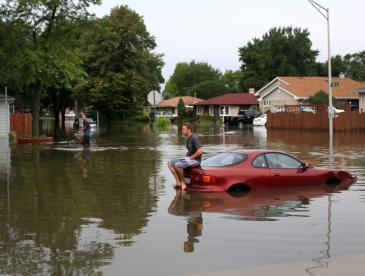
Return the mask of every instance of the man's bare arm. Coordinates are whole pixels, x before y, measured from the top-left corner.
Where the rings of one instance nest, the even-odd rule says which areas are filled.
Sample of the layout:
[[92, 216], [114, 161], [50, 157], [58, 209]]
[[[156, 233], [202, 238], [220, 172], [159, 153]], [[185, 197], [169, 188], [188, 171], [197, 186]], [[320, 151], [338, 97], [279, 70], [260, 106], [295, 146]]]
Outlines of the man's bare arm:
[[195, 153], [191, 156], [190, 157], [191, 159], [195, 159], [202, 155], [202, 148], [198, 148], [200, 149], [197, 149]]

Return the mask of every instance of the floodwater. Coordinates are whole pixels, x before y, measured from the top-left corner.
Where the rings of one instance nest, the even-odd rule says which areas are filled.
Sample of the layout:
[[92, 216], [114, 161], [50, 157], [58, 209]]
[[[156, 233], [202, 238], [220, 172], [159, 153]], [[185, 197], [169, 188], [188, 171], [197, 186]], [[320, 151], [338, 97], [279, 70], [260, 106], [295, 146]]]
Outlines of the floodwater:
[[[34, 146], [28, 145], [11, 145], [9, 149], [3, 142], [0, 148], [0, 274], [23, 275], [179, 275], [299, 262], [309, 263], [303, 272], [309, 275], [314, 275], [328, 269], [328, 262], [333, 258], [365, 255], [365, 133], [335, 133], [332, 166], [348, 170], [358, 177], [358, 182], [350, 187], [318, 187], [252, 192], [235, 197], [226, 193], [206, 194], [181, 193], [173, 189], [174, 181], [165, 163], [169, 160], [185, 154], [184, 138], [180, 136], [177, 126], [172, 126], [155, 134], [150, 125], [114, 125], [112, 129], [101, 129], [95, 132], [94, 144], [88, 149], [67, 146], [63, 137], [57, 143]], [[195, 126], [204, 146], [204, 157], [236, 148], [267, 148], [287, 151], [312, 164], [325, 167], [329, 165], [327, 132], [309, 132], [267, 131], [264, 127], [228, 130], [217, 126]]]

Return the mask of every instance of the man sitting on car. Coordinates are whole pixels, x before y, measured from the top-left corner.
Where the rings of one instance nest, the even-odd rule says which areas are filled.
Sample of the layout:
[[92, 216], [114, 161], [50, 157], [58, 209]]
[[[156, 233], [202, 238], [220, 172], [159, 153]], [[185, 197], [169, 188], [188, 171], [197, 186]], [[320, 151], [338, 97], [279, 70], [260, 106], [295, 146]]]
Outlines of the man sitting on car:
[[168, 166], [170, 170], [176, 179], [176, 183], [175, 187], [184, 190], [186, 189], [186, 184], [184, 178], [184, 169], [191, 167], [195, 167], [200, 165], [202, 154], [202, 147], [199, 139], [192, 131], [192, 125], [189, 123], [182, 123], [182, 134], [187, 138], [186, 142], [187, 152], [186, 157], [172, 160], [168, 162]]

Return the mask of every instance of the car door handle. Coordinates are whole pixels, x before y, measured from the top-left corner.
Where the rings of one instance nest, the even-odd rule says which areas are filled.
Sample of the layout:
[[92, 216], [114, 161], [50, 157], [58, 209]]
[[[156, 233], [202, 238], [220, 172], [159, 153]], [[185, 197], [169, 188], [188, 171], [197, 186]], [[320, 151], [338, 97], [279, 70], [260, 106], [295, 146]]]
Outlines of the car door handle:
[[274, 176], [280, 176], [280, 174], [274, 174]]

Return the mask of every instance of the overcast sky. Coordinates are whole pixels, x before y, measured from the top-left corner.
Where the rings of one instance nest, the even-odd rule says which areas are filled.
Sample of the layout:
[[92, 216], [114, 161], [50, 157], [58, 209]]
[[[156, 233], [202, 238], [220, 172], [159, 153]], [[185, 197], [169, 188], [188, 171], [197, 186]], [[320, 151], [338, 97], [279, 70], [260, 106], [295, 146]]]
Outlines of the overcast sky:
[[[238, 58], [238, 48], [245, 45], [255, 37], [259, 38], [271, 28], [277, 26], [289, 26], [305, 28], [309, 30], [313, 44], [312, 48], [320, 50], [319, 61], [327, 61], [327, 39], [326, 20], [309, 4], [308, 0], [103, 0], [103, 5], [90, 8], [99, 17], [109, 14], [111, 8], [120, 5], [127, 5], [143, 17], [148, 30], [155, 38], [158, 46], [156, 52], [164, 54], [164, 61], [163, 76], [167, 81], [178, 62], [195, 60], [207, 62], [223, 72], [228, 69], [237, 70], [240, 65]], [[317, 0], [321, 5], [330, 9], [331, 36], [331, 49], [332, 55], [338, 54], [342, 55], [365, 50], [365, 21], [364, 17], [365, 5], [365, 0]]]

